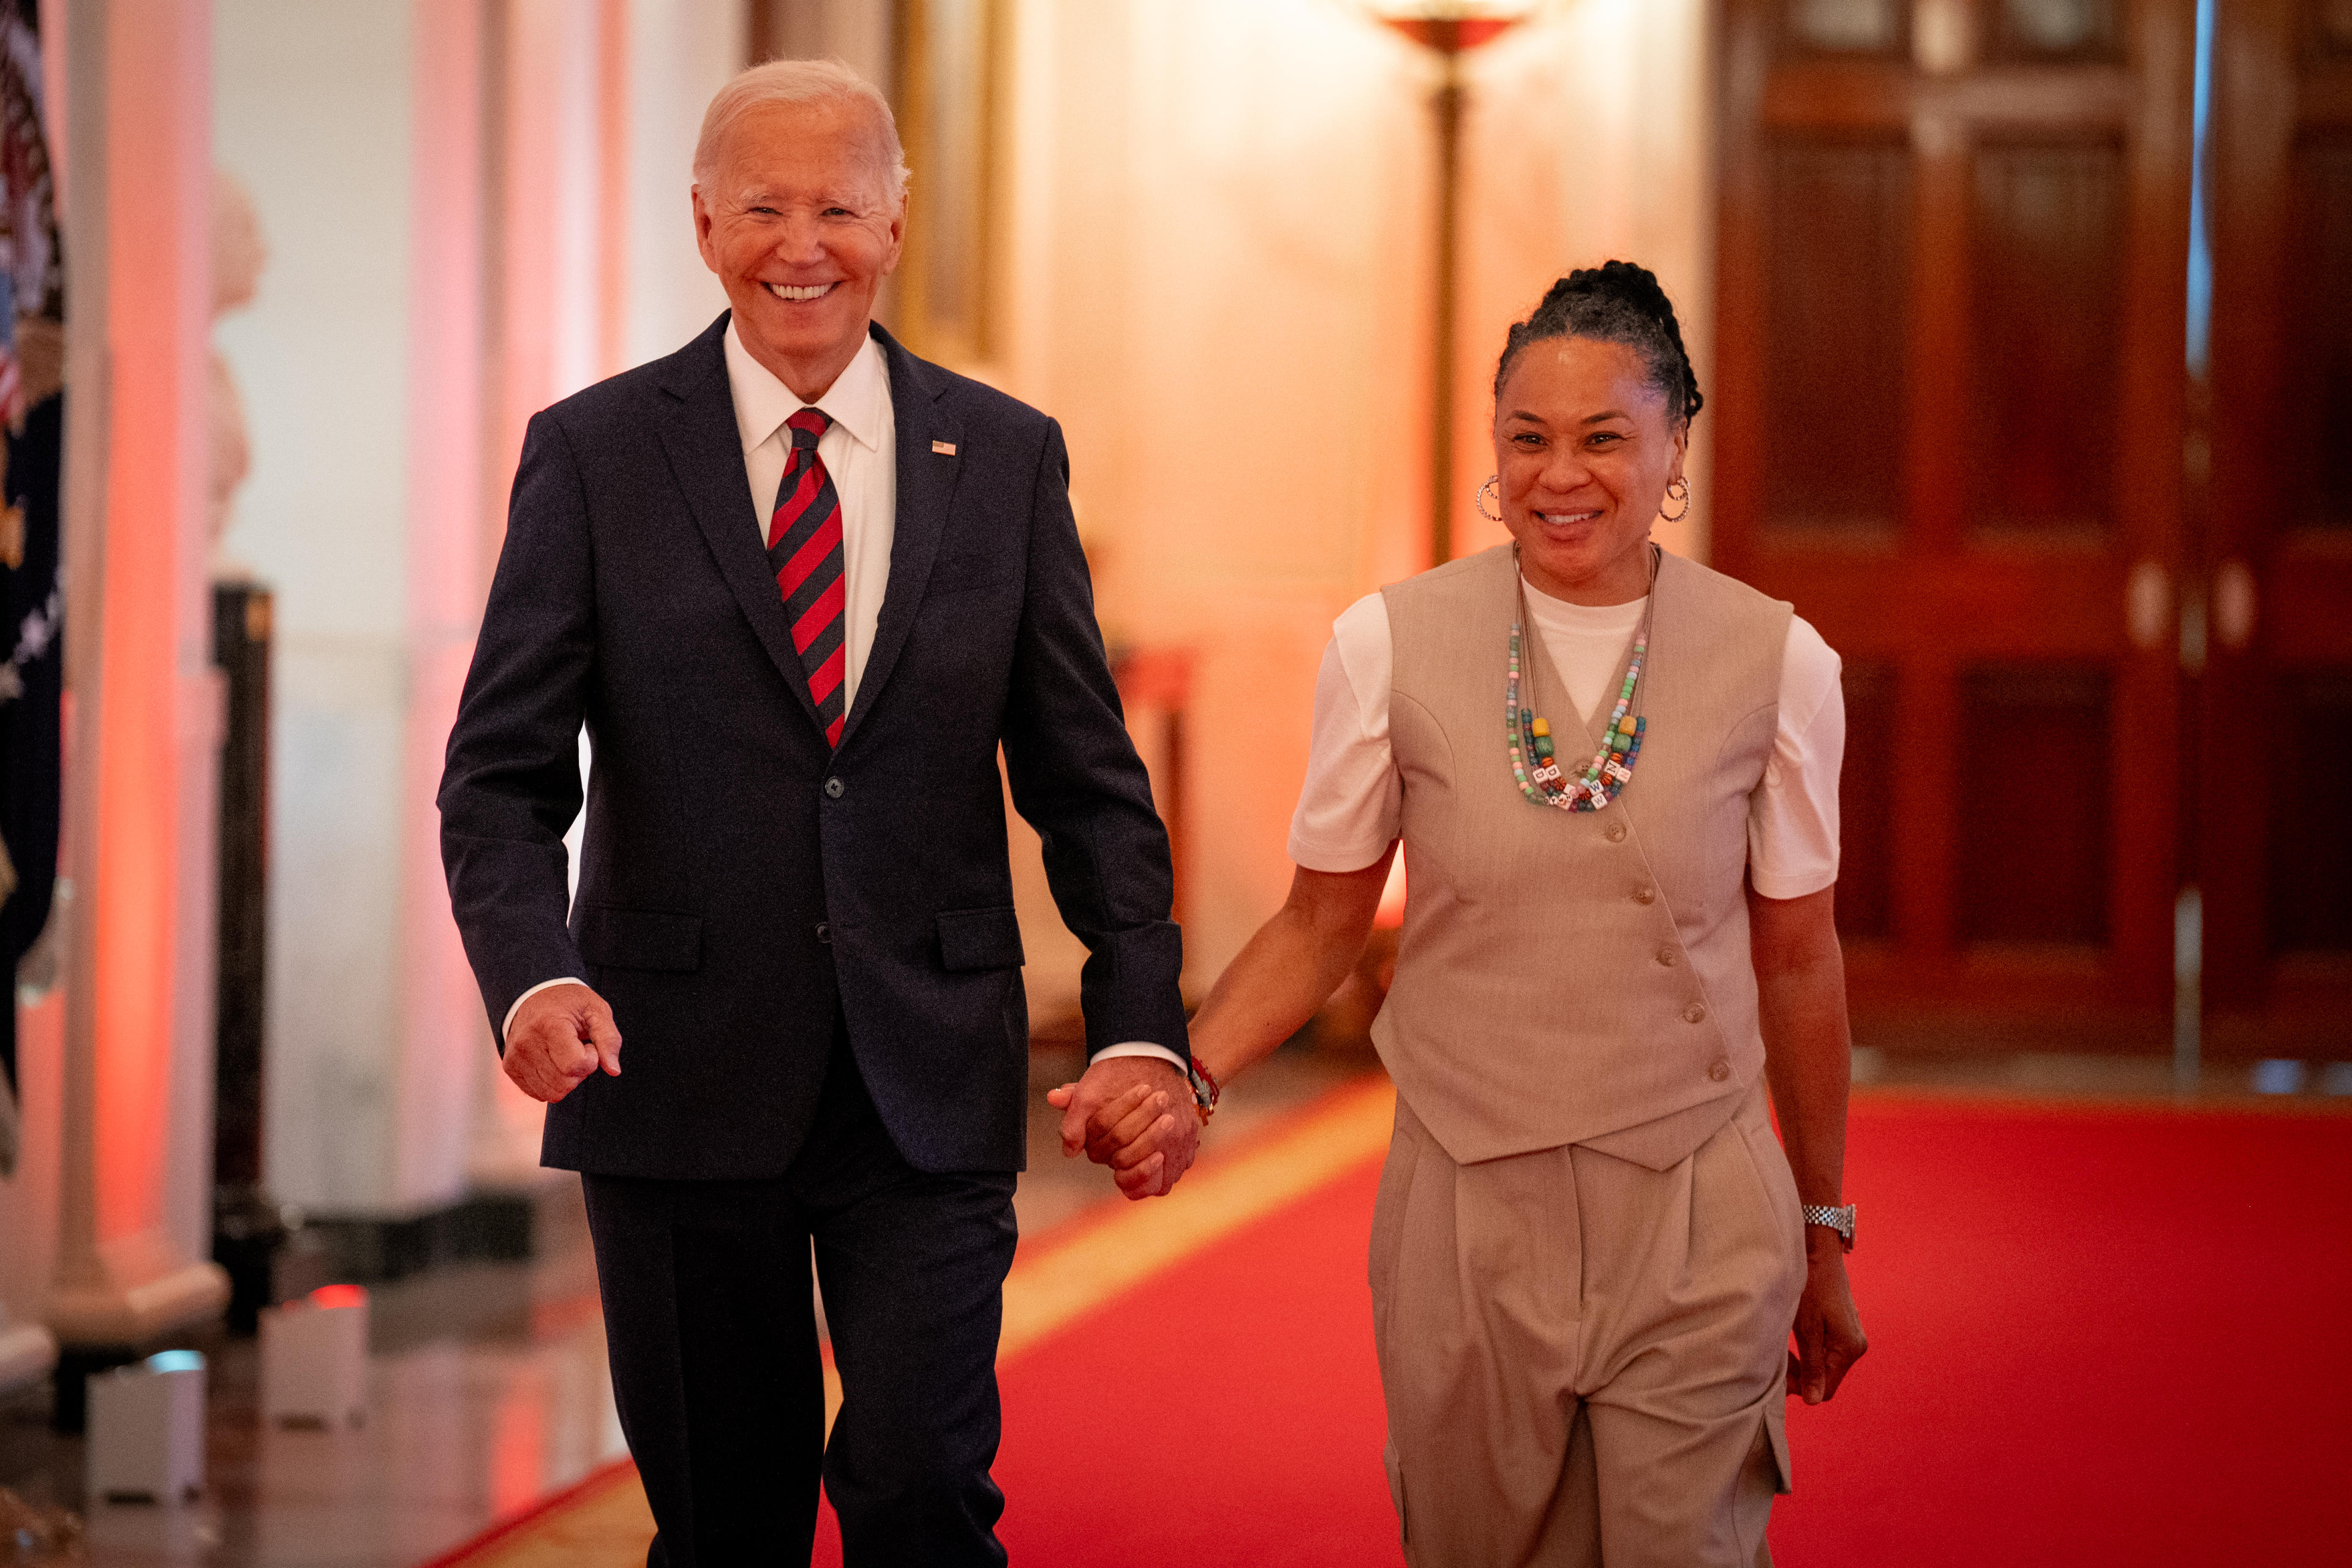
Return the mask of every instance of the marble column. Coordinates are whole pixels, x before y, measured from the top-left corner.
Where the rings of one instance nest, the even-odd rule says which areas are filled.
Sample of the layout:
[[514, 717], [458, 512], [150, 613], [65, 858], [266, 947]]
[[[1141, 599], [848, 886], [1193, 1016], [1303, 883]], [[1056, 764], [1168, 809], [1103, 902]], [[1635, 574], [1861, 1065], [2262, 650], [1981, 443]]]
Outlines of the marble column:
[[68, 1349], [99, 1353], [132, 1347], [221, 1310], [228, 1287], [208, 1251], [214, 816], [221, 710], [205, 634], [206, 342], [209, 331], [209, 5], [205, 0], [80, 0], [66, 12], [71, 181], [65, 234], [71, 304], [66, 499], [69, 582], [68, 680], [74, 708], [68, 755], [68, 867], [79, 894], [69, 907], [57, 1274], [44, 1316]]

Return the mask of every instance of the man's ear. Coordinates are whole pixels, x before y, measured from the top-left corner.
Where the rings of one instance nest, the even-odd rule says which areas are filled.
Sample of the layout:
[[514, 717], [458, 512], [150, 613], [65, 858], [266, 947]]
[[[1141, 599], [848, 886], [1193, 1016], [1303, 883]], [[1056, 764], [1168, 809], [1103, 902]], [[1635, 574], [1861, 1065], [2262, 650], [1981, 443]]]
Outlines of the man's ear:
[[901, 259], [908, 205], [908, 197], [903, 193], [898, 197], [889, 224], [889, 247], [880, 269], [883, 276], [893, 274]]
[[690, 205], [698, 248], [708, 268], [716, 274], [719, 269], [711, 237], [714, 219], [706, 204], [702, 190], [698, 183], [690, 187]]

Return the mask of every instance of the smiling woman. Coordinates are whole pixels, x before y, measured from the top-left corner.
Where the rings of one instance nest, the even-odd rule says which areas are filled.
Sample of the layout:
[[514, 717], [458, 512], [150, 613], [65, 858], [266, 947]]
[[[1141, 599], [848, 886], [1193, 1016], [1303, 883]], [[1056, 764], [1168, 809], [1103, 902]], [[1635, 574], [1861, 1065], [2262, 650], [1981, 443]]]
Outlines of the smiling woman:
[[1622, 261], [1559, 279], [1528, 320], [1513, 327], [1496, 371], [1495, 441], [1502, 515], [1518, 545], [1523, 573], [1537, 590], [1571, 604], [1620, 605], [1646, 591], [1650, 527], [1670, 490], [1688, 496], [1683, 472], [1690, 421], [1703, 404], [1672, 307], [1648, 271]]
[[[1702, 405], [1672, 307], [1647, 269], [1619, 261], [1562, 279], [1509, 335], [1496, 375], [1495, 493], [1514, 542], [1391, 586], [1340, 616], [1318, 680], [1313, 750], [1290, 840], [1297, 868], [1289, 900], [1223, 974], [1192, 1025], [1192, 1046], [1211, 1091], [1280, 1043], [1323, 1003], [1360, 952], [1399, 847], [1412, 866], [1393, 985], [1372, 1033], [1400, 1098], [1371, 1236], [1374, 1333], [1389, 1413], [1389, 1483], [1415, 1562], [1598, 1561], [1604, 1539], [1683, 1563], [1758, 1562], [1773, 1493], [1787, 1489], [1783, 1392], [1826, 1400], [1864, 1346], [1842, 1261], [1854, 1220], [1841, 1194], [1848, 1064], [1842, 965], [1832, 917], [1843, 719], [1836, 656], [1786, 605], [1650, 542], [1662, 505], [1685, 502], [1688, 423]], [[1150, 1135], [1111, 1127], [1124, 1160], [1148, 1157]], [[1767, 1117], [1768, 1079], [1786, 1151]]]

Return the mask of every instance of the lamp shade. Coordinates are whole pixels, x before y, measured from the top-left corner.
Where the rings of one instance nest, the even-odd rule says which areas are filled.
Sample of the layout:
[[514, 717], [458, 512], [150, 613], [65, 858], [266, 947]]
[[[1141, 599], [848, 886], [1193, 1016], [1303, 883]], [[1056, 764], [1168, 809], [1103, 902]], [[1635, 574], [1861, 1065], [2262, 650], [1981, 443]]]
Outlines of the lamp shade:
[[1422, 46], [1447, 54], [1455, 54], [1484, 45], [1540, 9], [1541, 0], [1358, 0], [1370, 16]]

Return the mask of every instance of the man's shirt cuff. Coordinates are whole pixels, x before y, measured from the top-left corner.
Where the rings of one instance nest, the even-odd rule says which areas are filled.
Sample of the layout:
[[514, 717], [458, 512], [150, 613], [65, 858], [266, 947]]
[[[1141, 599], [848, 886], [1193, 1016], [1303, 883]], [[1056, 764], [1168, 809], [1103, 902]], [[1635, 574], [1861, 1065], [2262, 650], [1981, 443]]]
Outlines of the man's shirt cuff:
[[585, 984], [584, 981], [573, 976], [562, 976], [539, 983], [519, 995], [507, 1012], [499, 1031], [501, 1042], [509, 1035], [515, 1015], [524, 1001], [535, 994], [556, 985], [568, 984]]
[[1189, 1061], [1164, 1047], [1146, 1041], [1126, 1041], [1106, 1047], [1090, 1058], [1090, 1064], [1116, 1058], [1137, 1057], [1150, 1057], [1163, 1059], [1174, 1067], [1180, 1074], [1189, 1076]]

